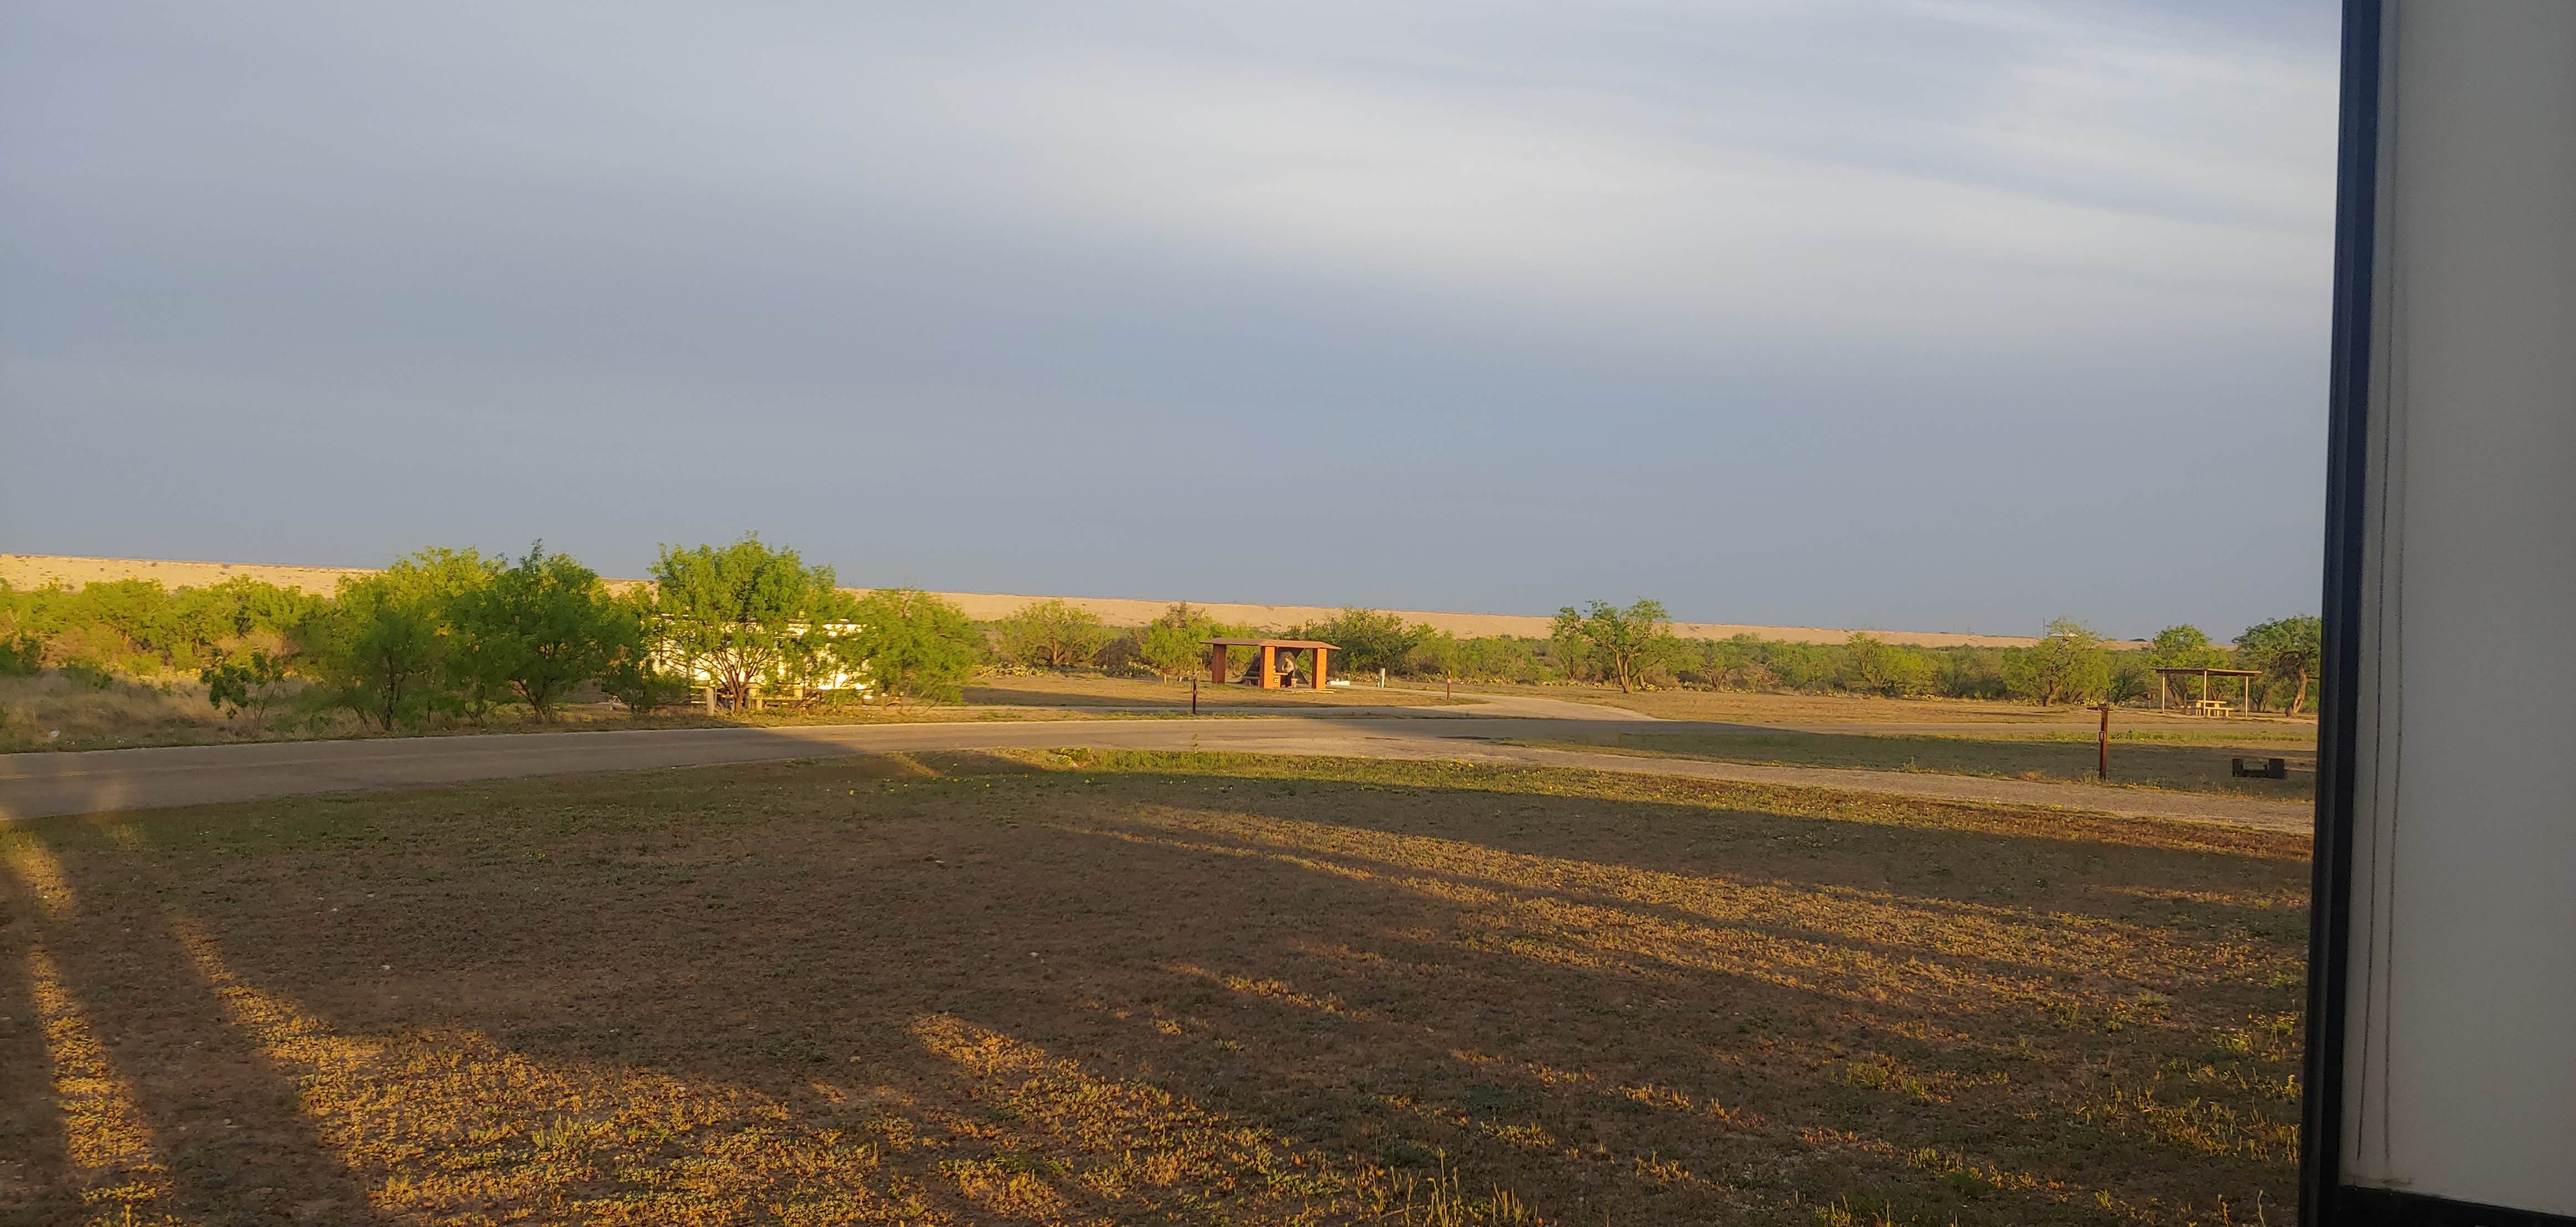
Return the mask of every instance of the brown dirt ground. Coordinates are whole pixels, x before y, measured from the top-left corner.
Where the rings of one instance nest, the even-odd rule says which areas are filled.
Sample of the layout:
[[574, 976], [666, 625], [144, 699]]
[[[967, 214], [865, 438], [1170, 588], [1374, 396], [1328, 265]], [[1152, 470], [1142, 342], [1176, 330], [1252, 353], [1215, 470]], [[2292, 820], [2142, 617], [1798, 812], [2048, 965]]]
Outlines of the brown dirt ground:
[[[1903, 771], [2042, 781], [2085, 782], [2095, 780], [2100, 761], [2099, 745], [2091, 733], [2023, 735], [1886, 735], [1747, 731], [1716, 733], [1625, 733], [1530, 740], [1525, 744], [1608, 749], [1634, 753], [1745, 763]], [[2312, 738], [2284, 741], [2214, 735], [2148, 733], [2117, 735], [2110, 746], [2113, 782], [2125, 786], [2286, 800], [2305, 800], [2314, 797], [2314, 755]], [[2235, 777], [2231, 759], [2284, 757], [2288, 778]]]
[[[641, 718], [610, 702], [565, 704], [550, 723], [538, 723], [522, 708], [501, 708], [480, 721], [444, 718], [433, 724], [380, 732], [343, 710], [310, 719], [285, 710], [265, 719], [246, 713], [229, 715], [206, 704], [204, 688], [191, 681], [153, 685], [118, 680], [103, 690], [66, 684], [51, 674], [42, 678], [0, 678], [0, 753], [310, 740], [641, 729], [891, 724], [1106, 718], [1127, 713], [1084, 712], [1054, 703], [1018, 709], [936, 704], [773, 706], [759, 712], [706, 714], [694, 707], [667, 708]], [[1188, 710], [1185, 691], [1177, 711]]]
[[[2061, 722], [2090, 729], [2099, 717], [2090, 709], [2062, 707], [2040, 708], [2012, 701], [1927, 698], [1896, 699], [1836, 694], [1823, 695], [1693, 690], [1655, 690], [1623, 695], [1614, 688], [1585, 685], [1544, 686], [1478, 686], [1477, 692], [1530, 695], [1618, 707], [1665, 719], [1796, 726], [1842, 724], [1878, 725]], [[2212, 728], [2314, 737], [2314, 718], [2258, 717], [2213, 722], [2157, 712], [2151, 708], [2123, 708], [2114, 713], [2114, 730], [2144, 728], [2180, 731]]]
[[[1135, 707], [1187, 711], [1192, 690], [1188, 679], [1117, 678], [1079, 673], [1030, 673], [981, 676], [965, 689], [967, 704], [1037, 707]], [[1377, 688], [1356, 683], [1346, 688], [1264, 690], [1256, 686], [1212, 684], [1203, 679], [1198, 683], [1201, 709], [1290, 708], [1321, 706], [1397, 706], [1420, 707], [1465, 706], [1470, 699], [1444, 700], [1439, 694]]]
[[2304, 924], [2304, 841], [2216, 828], [1591, 773], [1215, 755], [1036, 755], [842, 760], [550, 780], [30, 823], [0, 838], [0, 1222], [485, 1222], [2187, 1224], [2280, 1219], [2294, 1179], [2296, 1013]]

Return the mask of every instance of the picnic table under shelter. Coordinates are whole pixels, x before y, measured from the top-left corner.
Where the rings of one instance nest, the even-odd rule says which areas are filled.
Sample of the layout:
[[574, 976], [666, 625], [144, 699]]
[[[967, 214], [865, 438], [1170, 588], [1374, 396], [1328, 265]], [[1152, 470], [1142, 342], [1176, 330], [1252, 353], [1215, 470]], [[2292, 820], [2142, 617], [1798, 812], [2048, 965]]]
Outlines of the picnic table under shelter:
[[[2193, 715], [2225, 717], [2251, 709], [2251, 680], [2262, 675], [2261, 671], [2212, 667], [2167, 666], [2154, 669], [2159, 676], [2159, 711], [2167, 710], [2172, 681], [2175, 676], [2199, 676], [2199, 697], [2190, 704]], [[2233, 677], [2239, 679], [2242, 707], [2210, 695], [2212, 677]]]
[[[1213, 638], [1202, 641], [1210, 648], [1209, 673], [1211, 682], [1223, 684], [1233, 680], [1267, 689], [1278, 689], [1301, 685], [1319, 690], [1328, 685], [1328, 654], [1341, 650], [1337, 645], [1311, 640], [1245, 638]], [[1228, 666], [1230, 648], [1245, 647], [1258, 650], [1257, 664], [1247, 668], [1240, 679], [1229, 677]], [[1296, 653], [1311, 653], [1311, 664], [1301, 684], [1297, 676]]]

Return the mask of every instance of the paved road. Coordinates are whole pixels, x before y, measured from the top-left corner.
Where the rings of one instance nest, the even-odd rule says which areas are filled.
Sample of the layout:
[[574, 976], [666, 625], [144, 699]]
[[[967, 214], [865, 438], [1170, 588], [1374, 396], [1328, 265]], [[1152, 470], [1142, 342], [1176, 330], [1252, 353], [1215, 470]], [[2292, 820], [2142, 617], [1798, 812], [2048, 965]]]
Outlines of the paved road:
[[539, 733], [269, 743], [0, 755], [0, 819], [136, 810], [329, 792], [391, 789], [480, 780], [892, 752], [1044, 747], [1228, 751], [1450, 760], [1576, 767], [1619, 772], [1833, 788], [1958, 801], [2022, 804], [2304, 831], [2311, 823], [2307, 804], [2128, 789], [1898, 772], [1735, 764], [1498, 744], [1513, 739], [1641, 731], [1641, 722], [1520, 718], [1360, 719], [1301, 715], [1192, 720], [1076, 720]]

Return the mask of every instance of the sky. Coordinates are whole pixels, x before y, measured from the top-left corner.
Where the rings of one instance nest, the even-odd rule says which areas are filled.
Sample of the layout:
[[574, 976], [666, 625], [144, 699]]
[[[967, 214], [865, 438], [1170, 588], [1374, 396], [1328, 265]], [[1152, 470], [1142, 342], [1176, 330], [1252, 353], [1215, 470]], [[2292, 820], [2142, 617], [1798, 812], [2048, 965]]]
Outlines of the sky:
[[2188, 620], [2220, 636], [2318, 603], [2337, 15], [2334, 1], [2146, 3], [1818, 0], [1201, 4], [451, 3], [423, 5], [0, 2], [0, 551], [368, 566], [429, 544], [518, 552], [538, 538], [612, 576], [642, 575], [659, 548], [760, 534], [862, 586], [1508, 612], [1653, 596], [1684, 620], [2025, 634], [2063, 614], [2125, 636]]

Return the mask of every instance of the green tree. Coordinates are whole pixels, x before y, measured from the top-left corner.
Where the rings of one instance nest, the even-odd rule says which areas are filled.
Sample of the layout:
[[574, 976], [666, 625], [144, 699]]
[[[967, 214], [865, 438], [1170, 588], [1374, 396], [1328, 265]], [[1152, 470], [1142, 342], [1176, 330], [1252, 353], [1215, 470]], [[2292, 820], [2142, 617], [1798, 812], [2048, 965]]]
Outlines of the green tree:
[[2158, 663], [2198, 667], [2204, 658], [2224, 655], [2213, 644], [2205, 632], [2189, 624], [2177, 624], [2158, 631], [2152, 639], [2148, 655]]
[[[2222, 668], [2231, 666], [2232, 658], [2229, 649], [2214, 644], [2204, 632], [2189, 624], [2179, 624], [2157, 631], [2146, 653], [2148, 672], [2142, 672], [2139, 689], [2146, 692], [2170, 688], [2172, 682], [2164, 675], [2154, 674], [2150, 671], [2156, 667], [2185, 668]], [[2185, 698], [2193, 697], [2187, 692]]]
[[41, 668], [44, 644], [32, 634], [0, 636], [0, 676], [26, 676], [36, 674]]
[[849, 612], [857, 630], [835, 641], [833, 647], [851, 676], [869, 678], [887, 696], [956, 702], [982, 654], [983, 637], [971, 619], [954, 604], [926, 592], [910, 589], [878, 589], [858, 600]]
[[660, 624], [655, 613], [655, 592], [642, 586], [614, 599], [605, 613], [615, 624], [608, 636], [617, 646], [598, 674], [602, 690], [640, 716], [682, 700], [688, 690], [687, 677], [673, 671], [673, 663], [651, 631]]
[[2039, 642], [2008, 659], [2005, 676], [2011, 692], [2046, 707], [2059, 701], [2084, 702], [2104, 696], [2112, 681], [2111, 661], [2098, 633], [2074, 619], [2061, 617], [2048, 623]]
[[1181, 602], [1170, 606], [1145, 627], [1139, 637], [1138, 656], [1147, 666], [1166, 677], [1188, 674], [1205, 663], [1209, 652], [1202, 641], [1220, 635], [1221, 629], [1204, 609]]
[[342, 579], [335, 599], [299, 632], [322, 697], [384, 730], [417, 723], [459, 704], [452, 683], [458, 672], [454, 618], [463, 601], [486, 585], [494, 568], [473, 550], [426, 549], [371, 575]]
[[1571, 655], [1588, 663], [1601, 675], [1615, 681], [1624, 693], [1631, 693], [1645, 670], [1668, 659], [1680, 642], [1671, 634], [1669, 617], [1660, 602], [1643, 598], [1622, 609], [1602, 600], [1592, 600], [1582, 612], [1570, 606], [1562, 608], [1552, 624], [1552, 639]]
[[249, 710], [255, 720], [264, 719], [269, 707], [286, 695], [291, 676], [287, 661], [264, 650], [254, 649], [200, 671], [200, 680], [207, 688], [210, 705], [234, 718]]
[[462, 603], [458, 628], [471, 644], [479, 670], [525, 702], [539, 722], [551, 721], [564, 694], [598, 676], [620, 657], [640, 627], [622, 611], [597, 574], [565, 554], [544, 552], [541, 541], [514, 564], [495, 572], [489, 583]]
[[2293, 716], [2301, 713], [2311, 680], [2319, 667], [2321, 656], [2321, 620], [2315, 615], [2302, 615], [2268, 621], [2248, 628], [2235, 641], [2246, 667], [2263, 671], [2267, 681], [2277, 679], [2295, 684], [2286, 711]]
[[1413, 652], [1433, 634], [1426, 624], [1407, 624], [1396, 614], [1347, 606], [1335, 618], [1291, 628], [1283, 637], [1315, 640], [1334, 644], [1343, 649], [1337, 667], [1344, 673], [1354, 676], [1382, 669], [1402, 669]]
[[1999, 699], [2010, 693], [2007, 677], [2007, 652], [2001, 648], [1954, 648], [1942, 653], [1936, 669], [1935, 690], [1946, 698]]
[[1028, 603], [996, 624], [1005, 656], [1027, 665], [1061, 668], [1089, 662], [1111, 635], [1097, 614], [1059, 599], [1052, 598]]
[[1839, 679], [1847, 691], [1892, 697], [1919, 694], [1928, 688], [1932, 673], [1930, 664], [1914, 652], [1900, 645], [1892, 645], [1864, 632], [1854, 632], [1844, 646], [1839, 665]]
[[844, 621], [849, 601], [836, 590], [830, 567], [805, 565], [793, 550], [773, 549], [751, 534], [726, 547], [663, 548], [652, 572], [656, 584], [651, 631], [656, 651], [672, 673], [707, 679], [736, 711], [747, 710], [755, 689], [801, 679], [829, 649], [834, 624]]

